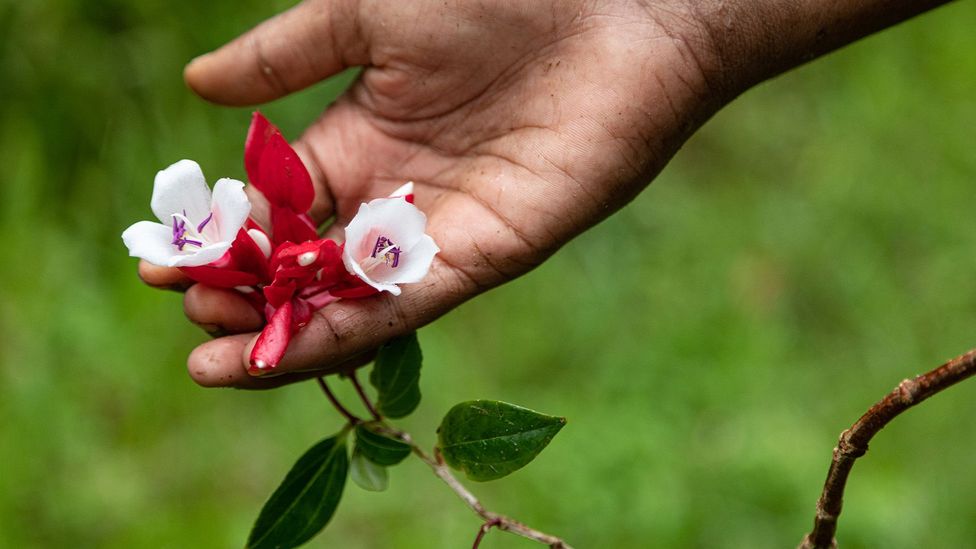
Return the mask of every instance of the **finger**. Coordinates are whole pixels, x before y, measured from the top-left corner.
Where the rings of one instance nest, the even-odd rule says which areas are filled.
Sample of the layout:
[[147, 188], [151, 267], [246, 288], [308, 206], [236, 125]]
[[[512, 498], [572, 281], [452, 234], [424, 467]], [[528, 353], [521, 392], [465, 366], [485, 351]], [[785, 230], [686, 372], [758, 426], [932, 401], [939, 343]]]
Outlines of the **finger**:
[[177, 268], [163, 267], [152, 264], [144, 260], [140, 260], [138, 267], [138, 275], [144, 283], [155, 288], [164, 289], [182, 292], [194, 284], [191, 280]]
[[198, 346], [191, 354], [188, 360], [188, 370], [191, 377], [198, 384], [205, 387], [230, 387], [244, 389], [270, 389], [340, 371], [350, 371], [367, 364], [373, 360], [375, 353], [364, 353], [332, 368], [286, 373], [282, 375], [257, 378], [250, 376], [239, 358], [243, 350], [253, 338], [253, 334], [243, 334], [216, 339]]
[[228, 334], [236, 334], [255, 331], [260, 329], [263, 323], [263, 319], [248, 301], [236, 291], [210, 287], [202, 284], [198, 284], [191, 287], [186, 293], [184, 300], [184, 311], [189, 319], [213, 336], [218, 337]]
[[350, 66], [365, 64], [369, 61], [356, 0], [307, 0], [268, 20], [217, 50], [194, 59], [185, 68], [184, 77], [188, 85], [201, 96], [213, 102], [237, 106], [263, 103], [302, 89]]
[[[470, 280], [460, 276], [442, 262], [436, 260], [424, 282], [405, 286], [401, 295], [395, 296], [385, 293], [359, 300], [342, 300], [317, 311], [310, 322], [293, 337], [279, 365], [271, 373], [291, 372], [317, 368], [334, 368], [353, 357], [378, 347], [389, 340], [417, 329], [445, 313], [476, 293], [478, 289]], [[236, 360], [242, 364], [248, 364], [253, 340], [242, 351]]]

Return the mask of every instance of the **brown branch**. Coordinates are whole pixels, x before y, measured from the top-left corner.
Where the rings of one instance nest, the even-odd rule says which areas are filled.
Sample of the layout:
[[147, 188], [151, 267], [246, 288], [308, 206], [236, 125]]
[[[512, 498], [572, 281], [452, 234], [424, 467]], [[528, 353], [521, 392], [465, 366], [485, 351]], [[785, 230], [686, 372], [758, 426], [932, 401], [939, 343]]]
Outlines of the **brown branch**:
[[432, 469], [435, 475], [443, 481], [477, 514], [485, 521], [480, 530], [474, 547], [477, 547], [483, 537], [491, 527], [496, 527], [500, 530], [507, 531], [520, 536], [549, 546], [554, 549], [572, 549], [572, 547], [561, 539], [534, 529], [509, 517], [487, 510], [480, 502], [452, 473], [436, 450], [432, 457], [415, 444], [407, 433], [398, 432], [399, 437], [412, 448], [413, 452], [417, 456]]
[[841, 434], [837, 446], [833, 451], [833, 457], [824, 486], [822, 494], [817, 503], [814, 527], [799, 545], [799, 549], [821, 549], [836, 548], [835, 533], [838, 518], [841, 512], [843, 494], [847, 479], [856, 459], [864, 455], [873, 436], [898, 415], [935, 394], [971, 376], [976, 374], [976, 348], [925, 374], [903, 381], [879, 402], [873, 406], [850, 427]]
[[484, 522], [480, 527], [475, 539], [473, 543], [472, 549], [479, 549], [481, 543], [484, 537], [491, 528], [499, 525], [500, 521], [498, 519], [495, 519]]

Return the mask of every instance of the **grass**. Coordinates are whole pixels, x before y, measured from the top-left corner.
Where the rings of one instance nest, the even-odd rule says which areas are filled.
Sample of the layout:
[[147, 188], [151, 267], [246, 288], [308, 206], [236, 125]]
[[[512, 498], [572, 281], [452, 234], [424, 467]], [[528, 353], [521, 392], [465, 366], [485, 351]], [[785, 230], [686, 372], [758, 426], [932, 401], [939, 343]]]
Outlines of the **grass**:
[[[490, 506], [585, 547], [781, 547], [794, 545], [808, 529], [836, 435], [899, 381], [975, 346], [976, 156], [972, 150], [976, 122], [974, 4], [958, 2], [753, 89], [703, 127], [650, 188], [617, 215], [580, 237], [535, 272], [466, 305], [421, 332], [425, 353], [424, 403], [403, 425], [429, 445], [439, 419], [455, 401], [496, 397], [569, 418], [569, 424], [531, 466], [507, 479], [474, 487]], [[153, 173], [179, 158], [195, 157], [208, 173], [242, 177], [241, 150], [248, 110], [216, 108], [192, 97], [179, 79], [182, 64], [286, 6], [285, 2], [53, 2], [0, 4], [0, 167], [0, 226], [8, 259], [0, 270], [0, 547], [239, 547], [264, 501], [298, 454], [341, 424], [311, 383], [263, 393], [199, 389], [184, 372], [185, 353], [206, 337], [183, 320], [179, 296], [141, 287], [118, 236], [125, 226], [144, 217]], [[976, 477], [967, 473], [976, 449], [976, 385], [969, 382], [924, 404], [884, 430], [854, 470], [838, 535], [845, 548], [967, 547], [976, 536]], [[311, 547], [459, 547], [472, 541], [478, 522], [418, 461], [394, 469], [389, 492], [374, 495], [349, 486], [336, 518]], [[264, 108], [292, 137], [344, 84], [337, 80]], [[533, 547], [527, 542], [493, 531], [483, 548]]]

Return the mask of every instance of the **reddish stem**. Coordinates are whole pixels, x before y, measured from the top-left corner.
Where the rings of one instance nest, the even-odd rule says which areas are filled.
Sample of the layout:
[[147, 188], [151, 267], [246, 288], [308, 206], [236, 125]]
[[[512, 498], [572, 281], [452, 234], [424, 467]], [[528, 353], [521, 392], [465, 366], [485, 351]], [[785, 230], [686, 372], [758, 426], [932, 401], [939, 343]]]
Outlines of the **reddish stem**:
[[338, 400], [328, 386], [323, 376], [316, 379], [320, 387], [333, 406], [338, 411], [353, 425], [356, 425], [363, 422], [362, 420], [347, 410]]

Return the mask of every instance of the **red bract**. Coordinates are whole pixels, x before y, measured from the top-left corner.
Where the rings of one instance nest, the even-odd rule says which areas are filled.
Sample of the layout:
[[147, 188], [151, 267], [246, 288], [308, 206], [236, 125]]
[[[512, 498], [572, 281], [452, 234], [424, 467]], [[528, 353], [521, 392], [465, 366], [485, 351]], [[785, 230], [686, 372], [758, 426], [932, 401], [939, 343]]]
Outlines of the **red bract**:
[[245, 168], [251, 184], [265, 196], [270, 205], [271, 241], [277, 245], [286, 242], [300, 243], [318, 238], [315, 225], [307, 214], [314, 200], [314, 189], [308, 172], [301, 160], [279, 131], [259, 112], [255, 111], [245, 144]]

